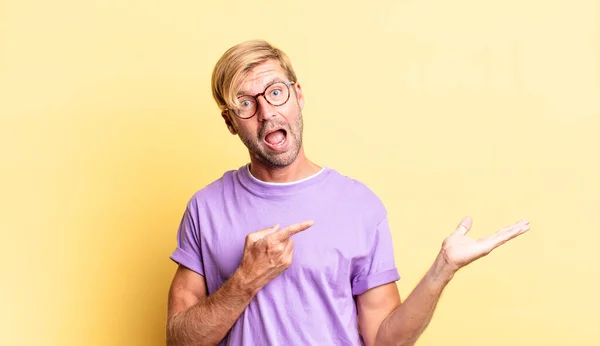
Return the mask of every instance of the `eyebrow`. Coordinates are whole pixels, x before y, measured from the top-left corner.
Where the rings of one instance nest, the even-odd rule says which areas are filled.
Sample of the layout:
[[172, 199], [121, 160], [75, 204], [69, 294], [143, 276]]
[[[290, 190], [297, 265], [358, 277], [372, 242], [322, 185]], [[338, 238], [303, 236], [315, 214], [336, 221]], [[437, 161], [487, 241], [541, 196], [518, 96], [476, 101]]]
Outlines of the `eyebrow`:
[[[280, 78], [279, 77], [274, 79], [273, 79], [267, 83], [263, 90], [263, 92], [269, 87], [274, 84], [277, 83], [281, 82], [282, 83], [285, 81]], [[236, 97], [238, 97], [248, 95], [254, 96], [255, 95], [242, 90], [241, 90], [237, 92]]]

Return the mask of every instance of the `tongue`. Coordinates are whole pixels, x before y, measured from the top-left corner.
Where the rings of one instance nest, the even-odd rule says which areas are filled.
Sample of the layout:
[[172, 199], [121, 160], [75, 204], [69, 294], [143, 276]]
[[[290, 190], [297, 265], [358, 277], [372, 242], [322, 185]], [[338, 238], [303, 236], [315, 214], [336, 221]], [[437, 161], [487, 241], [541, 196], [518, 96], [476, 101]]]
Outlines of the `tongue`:
[[265, 137], [265, 141], [272, 145], [275, 145], [281, 143], [284, 139], [284, 132], [281, 130], [279, 130], [272, 133], [271, 133]]

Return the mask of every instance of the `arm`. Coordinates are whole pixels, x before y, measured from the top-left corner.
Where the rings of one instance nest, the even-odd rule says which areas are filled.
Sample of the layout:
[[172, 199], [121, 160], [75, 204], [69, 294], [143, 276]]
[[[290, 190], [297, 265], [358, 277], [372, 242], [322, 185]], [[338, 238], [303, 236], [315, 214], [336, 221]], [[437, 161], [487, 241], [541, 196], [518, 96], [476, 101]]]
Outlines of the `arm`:
[[199, 345], [216, 345], [221, 341], [254, 297], [265, 285], [278, 276], [291, 265], [293, 250], [293, 242], [289, 237], [312, 226], [313, 222], [305, 222], [290, 226], [276, 233], [278, 226], [251, 233], [247, 236], [240, 266], [230, 278], [212, 295], [208, 296], [204, 277], [182, 266], [178, 267], [169, 292], [169, 302], [167, 328], [167, 345], [172, 346]]
[[396, 284], [393, 282], [372, 288], [357, 297], [357, 307], [359, 326], [361, 335], [366, 346], [374, 346], [378, 330], [384, 321], [395, 309], [401, 305], [401, 299]]
[[[364, 317], [373, 315], [376, 308], [382, 310], [389, 306], [392, 310], [386, 316], [377, 318], [381, 323], [375, 326], [372, 320], [369, 343], [365, 338], [366, 345], [414, 345], [417, 340], [429, 324], [443, 290], [452, 277], [452, 273], [448, 272], [438, 257], [432, 266], [408, 297], [402, 304], [394, 302], [392, 288], [383, 291], [383, 286], [375, 288], [364, 293], [359, 300]], [[393, 290], [398, 291], [394, 284]]]
[[179, 266], [172, 283], [169, 293], [168, 320], [167, 325], [167, 345], [215, 345], [220, 342], [249, 303], [256, 293], [246, 285], [240, 271], [236, 272], [231, 278], [224, 283], [222, 287], [213, 294], [208, 297], [204, 277], [182, 266]]
[[[524, 220], [507, 228], [502, 229], [490, 236], [475, 241], [465, 235], [471, 228], [472, 222], [470, 218], [466, 218], [450, 236], [445, 239], [439, 254], [431, 267], [403, 304], [400, 304], [398, 294], [394, 287], [387, 285], [374, 288], [366, 292], [358, 298], [359, 319], [362, 333], [366, 344], [380, 346], [395, 345], [410, 346], [414, 345], [431, 320], [438, 301], [444, 289], [459, 269], [476, 260], [488, 254], [497, 247], [529, 230], [528, 221]], [[387, 308], [390, 312], [386, 317], [382, 318]]]

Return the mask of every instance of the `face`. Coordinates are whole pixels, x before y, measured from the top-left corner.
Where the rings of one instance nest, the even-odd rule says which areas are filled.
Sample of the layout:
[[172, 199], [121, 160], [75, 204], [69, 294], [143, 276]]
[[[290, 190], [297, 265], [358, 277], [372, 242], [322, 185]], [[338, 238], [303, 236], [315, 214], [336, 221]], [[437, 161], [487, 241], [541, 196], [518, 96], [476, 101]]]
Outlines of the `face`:
[[[288, 100], [285, 104], [278, 106], [272, 106], [262, 95], [257, 97], [257, 107], [256, 114], [248, 119], [240, 119], [231, 111], [224, 113], [223, 116], [229, 129], [232, 134], [237, 134], [253, 156], [265, 165], [280, 167], [288, 166], [295, 161], [302, 147], [302, 137], [303, 125], [301, 112], [304, 102], [300, 84], [289, 85], [290, 95]], [[237, 96], [254, 95], [264, 92], [266, 88], [276, 82], [289, 82], [285, 72], [276, 60], [269, 60], [254, 67], [238, 88]]]

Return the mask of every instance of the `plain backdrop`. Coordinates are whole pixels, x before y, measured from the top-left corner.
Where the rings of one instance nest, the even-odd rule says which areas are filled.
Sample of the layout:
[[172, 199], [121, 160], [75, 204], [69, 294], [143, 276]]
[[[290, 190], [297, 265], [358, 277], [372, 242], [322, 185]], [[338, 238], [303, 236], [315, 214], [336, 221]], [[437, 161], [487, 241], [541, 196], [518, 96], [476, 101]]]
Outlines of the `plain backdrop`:
[[228, 133], [210, 93], [210, 76], [215, 62], [228, 47], [247, 39], [262, 38], [285, 50], [291, 58], [305, 94], [305, 145], [308, 158], [366, 183], [384, 202], [389, 212], [397, 264], [402, 277], [397, 286], [405, 299], [432, 262], [443, 240], [466, 214], [474, 218], [473, 237], [482, 237], [522, 218], [530, 218], [532, 231], [461, 271], [445, 291], [431, 324], [418, 346], [600, 345], [598, 322], [600, 284], [598, 262], [600, 191], [600, 5], [597, 0], [549, 1], [253, 1], [147, 1], [0, 0], [0, 345], [86, 345], [163, 346], [168, 288], [176, 266], [168, 257], [176, 244], [176, 231], [188, 198], [197, 190], [249, 160], [241, 141]]

